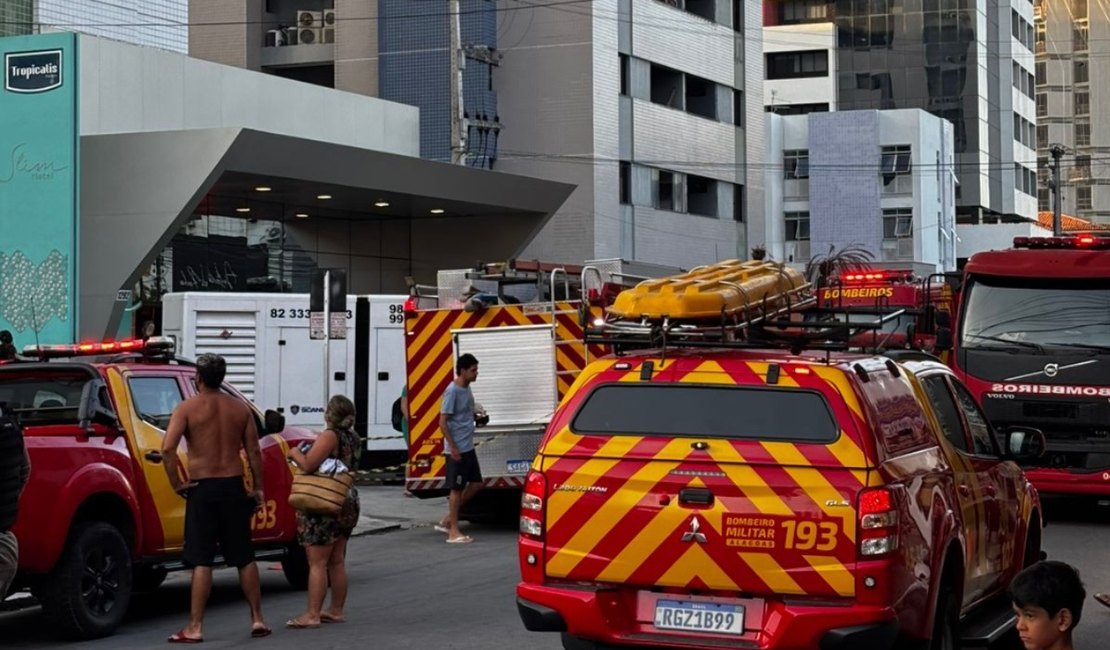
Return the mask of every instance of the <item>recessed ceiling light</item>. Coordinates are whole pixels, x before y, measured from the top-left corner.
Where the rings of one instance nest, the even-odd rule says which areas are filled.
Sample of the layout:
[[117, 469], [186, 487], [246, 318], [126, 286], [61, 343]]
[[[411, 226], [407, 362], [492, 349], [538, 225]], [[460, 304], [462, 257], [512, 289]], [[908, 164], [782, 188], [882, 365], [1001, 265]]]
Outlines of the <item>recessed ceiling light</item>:
[[250, 212], [250, 208], [248, 207], [239, 207], [234, 210], [239, 213], [248, 213]]
[[429, 211], [431, 214], [435, 214], [437, 215], [446, 213], [444, 209], [434, 208], [436, 209], [432, 209]]
[[298, 218], [307, 218], [309, 215], [306, 213], [297, 213], [294, 215]]
[[390, 203], [386, 201], [378, 201], [374, 203], [375, 207], [384, 208], [389, 207]]
[[257, 186], [259, 187], [255, 187], [255, 191], [260, 192], [268, 192], [272, 191], [272, 188], [268, 186]]
[[326, 194], [321, 194], [316, 197], [319, 200], [330, 200], [332, 197], [332, 195]]

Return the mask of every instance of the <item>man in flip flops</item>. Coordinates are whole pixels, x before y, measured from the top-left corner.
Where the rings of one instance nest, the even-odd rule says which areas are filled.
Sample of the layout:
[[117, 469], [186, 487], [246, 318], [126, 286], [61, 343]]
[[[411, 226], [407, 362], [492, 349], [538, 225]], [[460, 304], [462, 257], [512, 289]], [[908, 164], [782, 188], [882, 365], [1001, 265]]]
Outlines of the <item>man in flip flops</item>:
[[445, 391], [440, 408], [440, 426], [444, 439], [444, 452], [446, 458], [446, 478], [449, 491], [449, 514], [435, 526], [436, 530], [447, 533], [447, 544], [466, 544], [474, 541], [470, 536], [462, 534], [458, 527], [460, 508], [482, 488], [482, 479], [474, 442], [476, 407], [470, 386], [478, 377], [478, 360], [471, 354], [462, 354], [457, 361], [456, 377]]
[[[171, 487], [187, 500], [185, 518], [184, 563], [193, 568], [189, 624], [168, 638], [168, 642], [193, 644], [203, 642], [203, 617], [212, 582], [212, 569], [218, 544], [226, 564], [238, 568], [241, 586], [249, 605], [252, 622], [250, 636], [256, 638], [268, 636], [272, 631], [264, 622], [261, 610], [260, 578], [252, 546], [250, 520], [264, 501], [261, 453], [254, 418], [246, 405], [220, 390], [226, 371], [226, 361], [218, 355], [204, 354], [197, 358], [195, 381], [197, 394], [181, 403], [174, 411], [163, 442], [162, 457]], [[183, 483], [180, 476], [177, 449], [183, 436], [188, 441], [188, 483]], [[246, 492], [240, 451], [246, 452], [252, 477], [253, 492]]]

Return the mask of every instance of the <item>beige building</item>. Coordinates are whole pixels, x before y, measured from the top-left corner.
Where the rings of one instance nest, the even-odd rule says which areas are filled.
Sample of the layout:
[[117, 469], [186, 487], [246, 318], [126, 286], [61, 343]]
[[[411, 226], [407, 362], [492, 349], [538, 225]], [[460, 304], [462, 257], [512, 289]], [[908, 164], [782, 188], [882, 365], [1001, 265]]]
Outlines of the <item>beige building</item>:
[[1038, 201], [1040, 210], [1053, 210], [1052, 197], [1048, 183], [1051, 176], [1049, 147], [1053, 144], [1063, 144], [1065, 153], [1061, 161], [1062, 195], [1062, 212], [1104, 224], [1110, 224], [1110, 165], [1106, 155], [1110, 150], [1110, 112], [1092, 109], [1110, 104], [1110, 20], [1099, 4], [1090, 0], [1037, 0], [1035, 7], [1035, 47], [1038, 174]]

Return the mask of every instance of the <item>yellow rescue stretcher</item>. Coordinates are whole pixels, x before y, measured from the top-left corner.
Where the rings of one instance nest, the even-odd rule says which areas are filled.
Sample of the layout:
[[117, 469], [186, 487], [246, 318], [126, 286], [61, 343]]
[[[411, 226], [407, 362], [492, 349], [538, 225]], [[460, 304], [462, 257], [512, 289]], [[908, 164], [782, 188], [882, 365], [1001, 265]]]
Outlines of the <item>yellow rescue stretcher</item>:
[[739, 317], [783, 309], [807, 300], [810, 286], [801, 272], [774, 262], [729, 260], [695, 268], [683, 274], [644, 281], [635, 287], [621, 292], [608, 310], [609, 316], [620, 319], [675, 320], [687, 320], [691, 321]]

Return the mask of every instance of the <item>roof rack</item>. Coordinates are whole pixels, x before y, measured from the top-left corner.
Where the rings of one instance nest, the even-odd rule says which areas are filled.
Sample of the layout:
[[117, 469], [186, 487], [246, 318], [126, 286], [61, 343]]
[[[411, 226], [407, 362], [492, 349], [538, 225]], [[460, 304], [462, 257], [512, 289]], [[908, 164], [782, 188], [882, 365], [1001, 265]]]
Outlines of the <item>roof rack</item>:
[[886, 322], [902, 316], [906, 310], [875, 310], [874, 322], [850, 323], [834, 317], [843, 311], [818, 308], [814, 288], [799, 271], [774, 262], [729, 260], [696, 268], [684, 274], [646, 281], [620, 294], [603, 319], [594, 322], [586, 328], [586, 342], [611, 345], [617, 353], [633, 348], [659, 348], [666, 352], [668, 347], [757, 348], [778, 347], [798, 353], [803, 350], [834, 351], [848, 350], [850, 336], [861, 331], [881, 329]]

